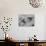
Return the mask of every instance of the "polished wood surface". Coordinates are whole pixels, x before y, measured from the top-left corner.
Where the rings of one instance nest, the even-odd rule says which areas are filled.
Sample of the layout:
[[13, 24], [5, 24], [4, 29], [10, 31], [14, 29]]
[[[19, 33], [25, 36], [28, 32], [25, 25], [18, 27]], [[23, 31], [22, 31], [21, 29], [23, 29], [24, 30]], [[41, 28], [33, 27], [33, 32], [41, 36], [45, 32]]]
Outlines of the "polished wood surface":
[[19, 42], [24, 43], [25, 42], [26, 43], [31, 42], [29, 43], [33, 42], [31, 43], [38, 43], [36, 42], [41, 43], [46, 43], [46, 40], [42, 40], [36, 41], [31, 40], [33, 41], [25, 40], [12, 40], [14, 41], [10, 40], [9, 41], [17, 43], [15, 42]]
[[35, 41], [23, 40], [14, 40], [6, 39], [7, 43], [17, 45], [15, 46], [20, 46], [20, 44], [24, 44], [24, 46], [41, 46], [39, 45], [43, 46], [42, 45], [46, 46], [46, 40], [43, 40]]
[[[2, 41], [5, 41], [6, 43], [6, 45], [13, 46], [11, 45], [16, 46], [20, 46], [20, 44], [24, 44], [24, 46], [46, 46], [46, 40], [43, 40], [35, 41], [23, 40], [17, 40], [13, 41], [8, 39], [4, 40], [1, 40], [0, 41], [4, 42]], [[2, 45], [3, 45], [3, 44], [2, 43]], [[4, 44], [5, 44], [5, 43], [4, 43]]]
[[46, 43], [46, 40], [36, 40], [38, 41], [30, 40], [20, 40], [10, 39], [6, 38], [5, 41], [16, 42], [14, 43], [19, 42], [23, 42], [21, 43], [26, 42], [24, 43], [30, 42], [34, 42], [35, 43], [36, 42], [41, 43], [39, 42], [44, 43]]

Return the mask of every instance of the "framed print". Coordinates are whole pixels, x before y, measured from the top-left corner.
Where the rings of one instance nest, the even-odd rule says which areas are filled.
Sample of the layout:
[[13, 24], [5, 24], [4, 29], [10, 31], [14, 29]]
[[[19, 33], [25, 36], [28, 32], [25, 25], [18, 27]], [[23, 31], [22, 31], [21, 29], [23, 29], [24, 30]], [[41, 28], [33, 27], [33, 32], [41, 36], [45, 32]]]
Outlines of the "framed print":
[[18, 25], [21, 26], [34, 26], [34, 15], [19, 15], [18, 20]]

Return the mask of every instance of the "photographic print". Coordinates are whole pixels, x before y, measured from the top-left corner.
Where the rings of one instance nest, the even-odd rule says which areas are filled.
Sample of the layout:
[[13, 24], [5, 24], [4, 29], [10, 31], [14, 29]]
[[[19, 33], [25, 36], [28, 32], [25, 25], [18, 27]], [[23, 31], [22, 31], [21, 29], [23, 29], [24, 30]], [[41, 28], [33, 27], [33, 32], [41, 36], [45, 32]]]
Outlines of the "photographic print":
[[18, 20], [19, 27], [20, 26], [34, 26], [34, 15], [19, 15]]

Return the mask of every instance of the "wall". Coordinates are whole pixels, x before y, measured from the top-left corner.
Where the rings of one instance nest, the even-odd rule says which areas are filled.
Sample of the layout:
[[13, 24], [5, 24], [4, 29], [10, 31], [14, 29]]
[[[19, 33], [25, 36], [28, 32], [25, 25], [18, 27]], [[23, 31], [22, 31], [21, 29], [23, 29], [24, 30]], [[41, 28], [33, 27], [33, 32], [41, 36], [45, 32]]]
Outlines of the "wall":
[[45, 17], [44, 22], [45, 20], [44, 28], [45, 26], [44, 31], [44, 39], [46, 39], [46, 14], [45, 12]]
[[[28, 0], [0, 0], [0, 15], [1, 17], [5, 16], [8, 17], [6, 16], [11, 17], [13, 17], [13, 20], [12, 25], [10, 31], [7, 32], [9, 33], [18, 40], [26, 40], [30, 38], [28, 37], [32, 37], [35, 33], [37, 35], [37, 39], [42, 40], [43, 40], [46, 38], [44, 37], [45, 33], [44, 35], [45, 31], [44, 33], [45, 27], [44, 29], [45, 25], [44, 27], [45, 23], [44, 19], [45, 21], [45, 16], [43, 15], [46, 15], [45, 12], [46, 12], [46, 8], [44, 8], [45, 6], [43, 4], [43, 7], [37, 8], [35, 8], [31, 7]], [[33, 27], [19, 27], [18, 24], [18, 16], [21, 14], [34, 14], [35, 18], [35, 26]], [[0, 39], [2, 39], [2, 35], [1, 37], [0, 35]], [[3, 35], [1, 34], [2, 32], [2, 30], [1, 32], [0, 34]]]

